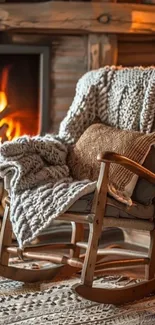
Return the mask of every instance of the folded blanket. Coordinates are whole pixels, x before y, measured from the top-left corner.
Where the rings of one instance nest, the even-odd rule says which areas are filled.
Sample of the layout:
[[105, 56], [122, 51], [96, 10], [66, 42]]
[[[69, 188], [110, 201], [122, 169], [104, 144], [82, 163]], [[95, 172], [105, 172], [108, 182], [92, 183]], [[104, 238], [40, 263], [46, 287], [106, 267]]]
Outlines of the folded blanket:
[[10, 209], [10, 216], [14, 233], [17, 237], [20, 247], [28, 243], [32, 240], [44, 230], [49, 227], [54, 219], [69, 208], [81, 195], [92, 192], [95, 188], [95, 182], [90, 182], [87, 180], [80, 182], [74, 181], [69, 175], [69, 170], [66, 164], [67, 147], [55, 138], [54, 136], [47, 135], [42, 137], [33, 137], [23, 136], [11, 142], [6, 142], [2, 145], [0, 163], [1, 177], [6, 177], [7, 183], [10, 182], [10, 196], [11, 200]]
[[155, 71], [154, 67], [145, 69], [141, 68], [127, 68], [123, 69], [115, 67], [106, 67], [101, 69], [87, 73], [78, 83], [75, 97], [66, 117], [61, 124], [58, 136], [48, 135], [44, 137], [37, 136], [32, 138], [25, 136], [11, 142], [6, 142], [1, 146], [0, 165], [0, 177], [6, 177], [6, 180], [10, 182], [11, 209], [10, 216], [14, 232], [21, 248], [27, 244], [44, 230], [51, 225], [52, 220], [64, 212], [80, 197], [94, 190], [96, 183], [88, 180], [76, 181], [71, 178], [66, 161], [66, 157], [69, 144], [75, 143], [97, 116], [101, 121], [118, 128], [141, 131], [147, 133], [151, 132], [155, 114]]

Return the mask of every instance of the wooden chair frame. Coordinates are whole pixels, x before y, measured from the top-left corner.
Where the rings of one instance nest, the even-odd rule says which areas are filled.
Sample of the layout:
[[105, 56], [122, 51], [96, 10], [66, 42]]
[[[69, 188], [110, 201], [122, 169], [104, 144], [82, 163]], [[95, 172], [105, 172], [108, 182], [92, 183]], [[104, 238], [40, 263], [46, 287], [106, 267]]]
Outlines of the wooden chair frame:
[[[12, 230], [9, 215], [9, 199], [6, 199], [6, 204], [0, 238], [0, 275], [9, 278], [20, 281], [31, 282], [66, 277], [70, 276], [78, 271], [81, 271], [81, 284], [77, 284], [73, 288], [80, 296], [93, 301], [104, 303], [120, 304], [130, 302], [142, 298], [155, 291], [155, 226], [154, 221], [117, 218], [108, 217], [104, 217], [107, 198], [107, 194], [108, 178], [110, 163], [115, 163], [120, 164], [129, 170], [155, 184], [155, 174], [145, 168], [137, 163], [121, 155], [110, 152], [106, 152], [98, 156], [98, 160], [101, 164], [100, 172], [93, 201], [92, 209], [90, 214], [81, 214], [65, 213], [59, 217], [59, 220], [71, 221], [72, 225], [72, 237], [70, 243], [60, 243], [29, 246], [22, 250], [12, 244]], [[150, 245], [148, 255], [140, 252], [136, 252], [125, 250], [119, 248], [105, 249], [99, 249], [99, 241], [103, 227], [113, 227], [130, 228], [140, 230], [146, 230], [150, 232]], [[121, 288], [111, 289], [99, 288], [93, 287], [94, 274], [101, 274], [106, 271], [117, 268], [138, 265], [146, 265], [146, 270], [145, 275], [146, 281], [134, 285]], [[36, 270], [30, 270], [21, 268], [17, 268], [9, 265], [9, 254], [18, 256], [22, 259], [27, 258], [49, 261], [57, 264], [57, 266], [48, 269]], [[89, 224], [89, 234], [88, 243], [84, 243], [84, 224]], [[124, 257], [116, 260], [105, 261], [103, 257], [111, 255], [117, 254]], [[65, 255], [61, 254], [53, 253], [52, 250], [56, 251], [65, 250], [70, 250], [70, 253]], [[82, 248], [86, 251], [84, 255], [79, 254]]]

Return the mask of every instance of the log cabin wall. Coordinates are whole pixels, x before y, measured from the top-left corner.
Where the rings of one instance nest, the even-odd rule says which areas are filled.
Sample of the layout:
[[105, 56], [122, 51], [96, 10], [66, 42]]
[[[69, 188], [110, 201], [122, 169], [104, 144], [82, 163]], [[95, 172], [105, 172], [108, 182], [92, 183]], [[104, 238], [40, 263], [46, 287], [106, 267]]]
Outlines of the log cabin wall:
[[148, 35], [120, 35], [117, 37], [118, 43], [118, 58], [117, 63], [118, 65], [129, 66], [137, 66], [141, 65], [146, 67], [147, 66], [155, 65], [155, 35], [150, 36]]
[[[75, 92], [76, 83], [83, 74], [87, 71], [108, 65], [116, 65], [131, 66], [140, 65], [147, 66], [155, 64], [155, 35], [152, 30], [150, 32], [144, 30], [144, 34], [135, 31], [131, 31], [131, 27], [128, 27], [129, 33], [127, 31], [123, 34], [120, 33], [121, 28], [117, 27], [118, 32], [114, 33], [102, 32], [102, 25], [100, 30], [98, 26], [93, 29], [97, 28], [97, 32], [84, 31], [75, 33], [60, 31], [55, 33], [54, 30], [46, 32], [33, 31], [32, 26], [31, 28], [32, 22], [28, 22], [26, 26], [30, 24], [31, 32], [22, 31], [22, 30], [17, 31], [17, 26], [15, 31], [2, 32], [1, 39], [1, 43], [20, 44], [47, 45], [50, 49], [50, 69], [49, 73], [50, 81], [50, 101], [49, 110], [50, 124], [51, 126], [50, 131], [57, 131], [60, 123], [66, 114], [72, 102]], [[154, 19], [151, 15], [151, 24]], [[67, 19], [64, 24], [68, 23]]]

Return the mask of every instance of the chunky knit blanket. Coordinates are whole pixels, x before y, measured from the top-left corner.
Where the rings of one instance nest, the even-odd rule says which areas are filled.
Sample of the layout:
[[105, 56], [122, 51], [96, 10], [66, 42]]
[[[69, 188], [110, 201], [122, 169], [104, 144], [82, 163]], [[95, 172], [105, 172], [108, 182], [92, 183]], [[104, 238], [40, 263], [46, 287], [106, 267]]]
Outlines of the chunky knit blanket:
[[58, 135], [51, 135], [31, 137], [25, 136], [11, 142], [6, 142], [1, 146], [0, 167], [0, 176], [6, 179], [6, 183], [10, 181], [10, 187], [11, 207], [10, 216], [14, 232], [17, 237], [20, 247], [22, 247], [31, 241], [43, 231], [51, 225], [53, 220], [68, 209], [79, 197], [91, 192], [95, 189], [96, 183], [88, 180], [80, 181], [73, 180], [70, 176], [69, 170], [66, 164], [66, 158], [69, 144], [75, 143], [81, 135], [96, 118], [112, 126], [123, 129], [135, 130], [147, 133], [151, 132], [153, 125], [155, 110], [155, 70], [153, 67], [145, 69], [141, 68], [126, 68], [122, 69], [117, 67], [106, 67], [98, 70], [89, 72], [80, 79], [77, 85], [75, 97], [66, 117], [61, 123]]

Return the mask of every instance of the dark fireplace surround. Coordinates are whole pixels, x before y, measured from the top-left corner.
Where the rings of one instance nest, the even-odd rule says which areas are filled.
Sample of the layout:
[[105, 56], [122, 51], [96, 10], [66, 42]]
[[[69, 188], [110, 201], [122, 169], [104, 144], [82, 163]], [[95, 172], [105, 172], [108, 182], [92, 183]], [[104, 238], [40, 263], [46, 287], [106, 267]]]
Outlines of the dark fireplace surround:
[[[40, 134], [42, 135], [49, 131], [49, 77], [49, 65], [50, 55], [48, 46], [8, 44], [0, 44], [0, 135], [1, 141], [9, 140], [15, 136], [16, 129], [20, 129], [18, 135], [28, 134], [31, 135]], [[10, 122], [10, 128], [13, 122], [15, 127], [12, 127], [10, 138], [3, 134], [9, 127]], [[7, 103], [6, 107], [2, 109], [3, 106], [1, 102], [3, 97], [1, 93], [5, 92]]]

